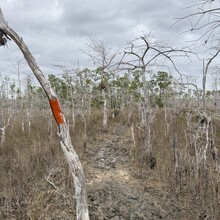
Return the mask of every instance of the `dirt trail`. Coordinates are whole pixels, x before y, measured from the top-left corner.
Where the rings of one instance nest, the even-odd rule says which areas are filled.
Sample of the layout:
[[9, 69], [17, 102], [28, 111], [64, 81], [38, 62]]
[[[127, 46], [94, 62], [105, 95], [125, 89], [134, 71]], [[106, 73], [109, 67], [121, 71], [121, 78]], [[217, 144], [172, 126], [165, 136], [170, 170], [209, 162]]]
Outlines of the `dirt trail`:
[[[87, 185], [88, 200], [90, 217], [91, 220], [155, 220], [159, 219], [174, 220], [185, 220], [184, 216], [184, 212], [181, 206], [172, 201], [161, 182], [155, 179], [157, 170], [149, 171], [145, 171], [141, 174], [138, 173], [137, 166], [133, 163], [129, 153], [132, 146], [131, 136], [128, 127], [118, 122], [111, 125], [108, 133], [93, 133], [89, 135], [88, 143], [86, 148], [80, 159], [83, 164]], [[0, 199], [0, 219], [8, 219], [27, 220], [31, 219], [62, 220], [72, 219], [75, 212], [75, 202], [72, 197], [74, 193], [72, 190], [72, 181], [65, 163], [59, 165], [52, 168], [48, 168], [48, 174], [43, 178], [38, 181], [31, 182], [32, 189], [21, 205], [19, 202], [11, 204], [11, 210], [8, 210], [8, 206], [6, 202], [2, 203]]]
[[129, 154], [130, 147], [133, 145], [128, 134], [127, 126], [117, 125], [108, 133], [92, 135], [94, 136], [89, 139], [89, 143], [82, 160], [87, 161], [84, 165], [85, 169], [85, 173], [87, 180], [88, 198], [91, 220], [118, 220], [165, 219], [181, 219], [175, 215], [178, 210], [174, 207], [171, 208], [166, 202], [159, 183], [143, 175], [141, 176], [137, 174], [137, 169], [131, 161]]

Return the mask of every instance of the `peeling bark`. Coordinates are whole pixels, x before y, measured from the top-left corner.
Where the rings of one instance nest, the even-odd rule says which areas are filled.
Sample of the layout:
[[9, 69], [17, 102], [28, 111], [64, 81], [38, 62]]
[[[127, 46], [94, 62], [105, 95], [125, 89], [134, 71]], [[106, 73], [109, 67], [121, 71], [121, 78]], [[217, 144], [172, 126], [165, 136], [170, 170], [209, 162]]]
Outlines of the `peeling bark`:
[[23, 40], [13, 29], [9, 27], [5, 20], [0, 7], [0, 31], [11, 38], [17, 45], [23, 54], [28, 64], [32, 71], [44, 90], [49, 100], [51, 108], [59, 130], [60, 145], [64, 153], [69, 165], [69, 168], [73, 178], [75, 189], [76, 204], [77, 220], [89, 220], [88, 208], [87, 204], [86, 187], [85, 180], [82, 165], [74, 148], [72, 144], [65, 118], [62, 113], [56, 93], [53, 91], [49, 82], [45, 77], [38, 66], [34, 58]]

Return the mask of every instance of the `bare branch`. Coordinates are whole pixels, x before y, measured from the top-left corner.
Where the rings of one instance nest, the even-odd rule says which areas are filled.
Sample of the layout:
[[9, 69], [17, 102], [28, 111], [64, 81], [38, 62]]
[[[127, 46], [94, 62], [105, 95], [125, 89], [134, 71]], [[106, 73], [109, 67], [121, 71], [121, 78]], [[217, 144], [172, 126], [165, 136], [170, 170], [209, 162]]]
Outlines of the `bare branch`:
[[157, 65], [157, 59], [160, 58], [165, 58], [171, 63], [175, 70], [180, 76], [181, 74], [176, 65], [173, 59], [176, 57], [184, 57], [190, 60], [190, 54], [195, 55], [198, 59], [198, 56], [190, 50], [181, 49], [177, 49], [165, 46], [162, 45], [157, 42], [153, 42], [151, 43], [147, 38], [147, 36], [141, 36], [140, 38], [136, 39], [136, 45], [132, 44], [129, 50], [124, 52], [124, 54], [121, 60], [119, 65], [129, 69], [131, 70], [140, 69], [145, 69], [150, 66]]
[[[176, 18], [174, 19], [176, 20], [171, 27], [172, 27], [181, 21], [188, 20], [190, 23], [191, 27], [190, 29], [185, 31], [186, 32], [204, 30], [204, 32], [197, 41], [207, 36], [207, 39], [205, 39], [205, 45], [206, 45], [208, 41], [213, 42], [213, 41], [218, 40], [219, 40], [218, 35], [216, 32], [218, 29], [220, 25], [220, 19], [219, 21], [220, 13], [220, 7], [216, 7], [215, 1], [206, 0], [199, 4], [194, 5], [189, 8], [195, 8], [195, 12], [182, 17]], [[217, 42], [218, 45], [218, 41]]]
[[104, 41], [99, 40], [95, 39], [90, 39], [86, 44], [89, 50], [87, 51], [82, 51], [91, 58], [95, 62], [93, 63], [98, 63], [103, 69], [104, 70], [110, 67], [112, 64], [117, 54], [116, 52], [112, 52], [112, 48], [108, 46], [107, 45]]

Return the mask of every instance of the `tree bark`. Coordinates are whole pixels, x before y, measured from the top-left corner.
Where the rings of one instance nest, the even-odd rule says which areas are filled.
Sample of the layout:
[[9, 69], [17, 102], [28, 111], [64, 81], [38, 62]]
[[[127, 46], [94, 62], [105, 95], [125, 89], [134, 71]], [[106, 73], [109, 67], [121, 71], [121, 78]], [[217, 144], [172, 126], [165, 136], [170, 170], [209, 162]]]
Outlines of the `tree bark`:
[[107, 103], [107, 99], [105, 91], [103, 91], [104, 102], [103, 113], [103, 131], [106, 132], [107, 132], [108, 128], [108, 112]]
[[215, 54], [209, 59], [208, 60], [207, 64], [205, 66], [204, 58], [203, 61], [203, 76], [202, 81], [203, 89], [203, 93], [202, 97], [203, 99], [203, 110], [205, 110], [206, 104], [206, 81], [209, 68], [209, 67], [213, 60], [217, 57], [220, 52], [220, 50], [217, 50]]
[[59, 130], [59, 136], [61, 147], [68, 162], [71, 174], [73, 178], [75, 189], [77, 220], [89, 220], [88, 208], [87, 204], [86, 187], [85, 180], [82, 166], [74, 148], [71, 142], [71, 139], [69, 133], [68, 127], [66, 123], [64, 115], [62, 114], [57, 95], [52, 89], [50, 84], [41, 71], [31, 53], [21, 37], [11, 28], [7, 24], [2, 13], [1, 8], [0, 9], [0, 29], [5, 35], [10, 37], [17, 45], [19, 47], [32, 71], [44, 90], [49, 100], [50, 105]]

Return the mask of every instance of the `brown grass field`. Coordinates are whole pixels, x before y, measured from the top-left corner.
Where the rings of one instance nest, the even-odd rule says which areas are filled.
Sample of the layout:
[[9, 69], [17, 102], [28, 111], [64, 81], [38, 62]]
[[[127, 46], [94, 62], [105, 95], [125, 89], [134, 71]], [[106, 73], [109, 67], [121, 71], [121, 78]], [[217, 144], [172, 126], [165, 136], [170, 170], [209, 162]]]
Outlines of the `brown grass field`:
[[[127, 112], [121, 113], [114, 118], [109, 115], [108, 132], [102, 132], [102, 111], [97, 109], [92, 111], [91, 116], [86, 116], [87, 128], [87, 138], [84, 137], [84, 122], [80, 115], [76, 116], [76, 124], [75, 129], [71, 124], [71, 119], [68, 115], [70, 131], [73, 143], [83, 165], [86, 179], [90, 219], [94, 220], [103, 219], [119, 220], [124, 219], [158, 219], [177, 220], [184, 219], [191, 220], [220, 219], [219, 164], [218, 154], [220, 141], [220, 127], [217, 117], [212, 116], [212, 125], [208, 132], [209, 138], [207, 143], [205, 134], [201, 132], [198, 135], [198, 118], [195, 112], [191, 112], [192, 118], [190, 125], [187, 124], [188, 112], [184, 110], [176, 111], [169, 111], [166, 119], [164, 109], [155, 109], [156, 113], [151, 129], [152, 156], [155, 160], [155, 165], [149, 169], [149, 159], [145, 155], [140, 129], [136, 125], [139, 121], [138, 113], [133, 113], [129, 121]], [[74, 219], [75, 213], [75, 205], [73, 184], [57, 136], [57, 129], [49, 110], [36, 109], [31, 112], [30, 123], [30, 130], [27, 114], [27, 109], [24, 108], [13, 113], [9, 125], [6, 129], [5, 141], [0, 145], [0, 219], [33, 220], [43, 219], [48, 220], [61, 220]], [[136, 142], [135, 147], [132, 139], [131, 132], [131, 125], [134, 124], [134, 134]], [[198, 157], [207, 146], [206, 159]], [[2, 110], [1, 118], [8, 118], [8, 110]], [[175, 169], [174, 146], [178, 157], [177, 166]]]

